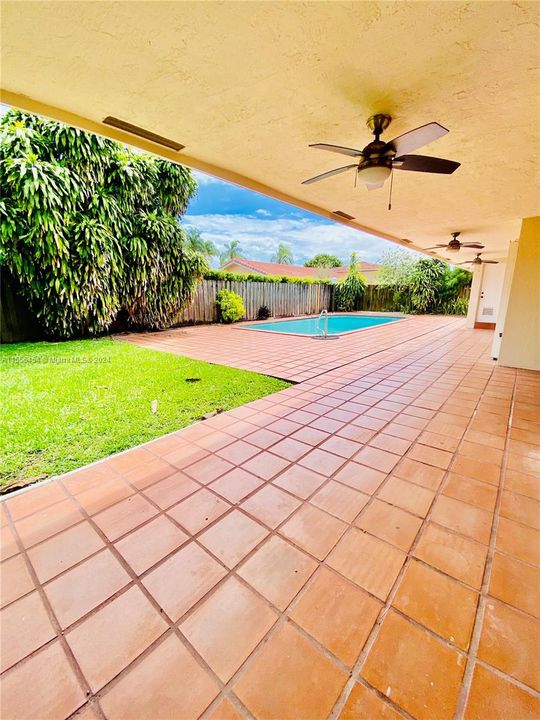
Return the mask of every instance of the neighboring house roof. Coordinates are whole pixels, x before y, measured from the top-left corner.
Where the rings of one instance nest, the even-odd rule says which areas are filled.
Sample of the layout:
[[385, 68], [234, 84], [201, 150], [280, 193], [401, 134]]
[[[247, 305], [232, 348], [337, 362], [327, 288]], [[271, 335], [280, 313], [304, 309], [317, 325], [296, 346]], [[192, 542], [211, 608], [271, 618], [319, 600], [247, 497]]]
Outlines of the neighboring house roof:
[[[232, 265], [237, 265], [245, 268], [246, 272], [253, 272], [265, 275], [271, 275], [292, 277], [319, 278], [333, 278], [340, 279], [346, 276], [348, 271], [348, 266], [344, 266], [333, 268], [314, 268], [302, 266], [285, 264], [266, 262], [262, 262], [241, 258], [233, 258], [222, 265], [220, 269], [225, 270]], [[361, 272], [378, 271], [381, 266], [375, 263], [359, 262], [358, 265]]]

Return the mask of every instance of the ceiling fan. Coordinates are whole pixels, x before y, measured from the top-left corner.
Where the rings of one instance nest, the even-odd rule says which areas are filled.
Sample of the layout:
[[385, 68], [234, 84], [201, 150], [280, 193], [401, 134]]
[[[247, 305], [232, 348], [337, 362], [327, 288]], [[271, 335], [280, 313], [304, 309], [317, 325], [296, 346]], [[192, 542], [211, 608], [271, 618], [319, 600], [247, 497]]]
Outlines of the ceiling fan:
[[392, 119], [390, 115], [376, 114], [368, 119], [367, 125], [376, 138], [362, 150], [322, 143], [312, 144], [308, 146], [357, 158], [356, 162], [321, 174], [306, 180], [301, 184], [310, 184], [355, 168], [359, 178], [366, 184], [368, 190], [374, 190], [383, 186], [393, 169], [409, 171], [445, 174], [452, 174], [461, 164], [457, 162], [428, 156], [408, 154], [449, 133], [448, 130], [436, 122], [432, 122], [405, 133], [388, 142], [380, 140], [380, 136], [389, 125]]
[[482, 253], [477, 253], [476, 257], [472, 260], [465, 261], [460, 263], [456, 263], [459, 265], [470, 264], [474, 265], [491, 264], [498, 264], [498, 261], [488, 260], [484, 260], [480, 257]]
[[459, 232], [452, 232], [452, 239], [449, 243], [445, 244], [438, 244], [435, 246], [425, 249], [430, 250], [437, 250], [444, 247], [447, 251], [458, 252], [462, 247], [465, 248], [484, 249], [485, 246], [479, 243], [464, 243], [459, 241], [458, 238], [461, 233]]

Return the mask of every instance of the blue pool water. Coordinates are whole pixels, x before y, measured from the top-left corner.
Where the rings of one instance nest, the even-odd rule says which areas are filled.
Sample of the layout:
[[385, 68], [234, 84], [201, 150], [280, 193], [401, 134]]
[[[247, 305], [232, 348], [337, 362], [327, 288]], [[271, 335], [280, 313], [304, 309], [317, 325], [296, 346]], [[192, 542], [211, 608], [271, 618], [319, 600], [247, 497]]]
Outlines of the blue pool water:
[[[324, 326], [324, 318], [319, 321], [319, 316], [314, 317], [259, 323], [242, 327], [249, 329], [270, 332], [276, 332], [314, 336], [321, 335], [321, 331]], [[373, 316], [349, 315], [329, 314], [328, 319], [328, 335], [335, 335], [399, 321], [400, 317], [393, 316], [387, 317]]]

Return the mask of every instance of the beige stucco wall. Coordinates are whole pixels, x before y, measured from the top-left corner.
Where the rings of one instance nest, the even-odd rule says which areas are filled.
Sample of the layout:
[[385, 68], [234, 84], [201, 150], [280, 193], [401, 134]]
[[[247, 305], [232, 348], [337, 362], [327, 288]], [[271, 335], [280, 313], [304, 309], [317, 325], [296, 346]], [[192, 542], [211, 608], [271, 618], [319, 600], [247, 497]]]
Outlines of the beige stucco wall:
[[515, 265], [508, 302], [499, 356], [499, 365], [536, 370], [540, 370], [540, 216], [523, 219], [522, 223]]

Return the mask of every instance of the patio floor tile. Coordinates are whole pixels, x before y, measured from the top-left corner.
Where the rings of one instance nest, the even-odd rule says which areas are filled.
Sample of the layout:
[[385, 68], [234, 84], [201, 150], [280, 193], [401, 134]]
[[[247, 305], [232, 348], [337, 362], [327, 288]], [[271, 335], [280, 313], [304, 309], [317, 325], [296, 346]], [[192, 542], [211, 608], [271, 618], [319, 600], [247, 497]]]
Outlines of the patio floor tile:
[[64, 571], [103, 547], [104, 543], [89, 523], [83, 522], [35, 546], [28, 551], [28, 556], [40, 581], [43, 582]]
[[305, 499], [313, 493], [325, 480], [324, 476], [300, 465], [293, 465], [272, 482], [274, 485], [278, 486], [303, 499]]
[[46, 719], [67, 718], [85, 702], [85, 695], [78, 682], [64, 651], [59, 642], [55, 642], [4, 675], [0, 684], [0, 704], [4, 718], [22, 718], [21, 709], [24, 709], [24, 718]]
[[401, 509], [379, 500], [375, 499], [361, 514], [355, 522], [355, 526], [376, 536], [396, 546], [405, 551], [409, 550], [418, 532], [422, 523], [421, 519]]
[[442, 488], [443, 495], [456, 499], [490, 512], [494, 511], [497, 495], [497, 488], [490, 484], [458, 475], [454, 473], [449, 473]]
[[158, 512], [150, 502], [140, 495], [134, 495], [124, 500], [101, 512], [94, 517], [94, 521], [111, 542], [115, 540], [146, 521], [155, 516]]
[[215, 709], [208, 716], [207, 720], [243, 720], [244, 716], [232, 703], [227, 697], [226, 699], [221, 700]]
[[82, 622], [82, 623], [66, 634], [66, 639], [92, 690], [97, 691], [105, 685], [139, 655], [166, 630], [167, 626], [155, 608], [137, 587], [132, 587]]
[[329, 478], [344, 462], [344, 458], [317, 448], [312, 450], [299, 461], [299, 465], [320, 473]]
[[238, 503], [257, 488], [264, 483], [261, 479], [239, 467], [235, 467], [225, 475], [211, 483], [210, 488], [217, 493], [233, 504]]
[[267, 452], [263, 452], [252, 458], [242, 465], [244, 469], [260, 478], [268, 481], [289, 465], [289, 461]]
[[418, 720], [452, 720], [461, 681], [465, 666], [465, 658], [457, 652], [404, 619], [391, 610], [383, 622], [379, 635], [369, 653], [361, 672], [361, 676]]
[[250, 552], [255, 546], [259, 544], [268, 533], [267, 529], [237, 510], [234, 510], [199, 536], [199, 541], [228, 567], [232, 568]]
[[188, 477], [182, 472], [175, 472], [173, 475], [144, 489], [142, 493], [162, 509], [166, 509], [177, 503], [192, 494], [199, 488], [198, 484]]
[[10, 558], [1, 563], [0, 568], [0, 607], [4, 606], [33, 590], [35, 587], [24, 558], [21, 554]]
[[311, 498], [310, 503], [338, 518], [347, 522], [351, 522], [364, 507], [369, 500], [369, 496], [350, 488], [333, 480], [326, 484]]
[[40, 487], [36, 487], [30, 492], [26, 491], [6, 501], [7, 507], [13, 520], [16, 521], [24, 517], [42, 510], [47, 507], [66, 499], [66, 496], [61, 487], [56, 483], [46, 483]]
[[532, 615], [540, 618], [540, 569], [499, 553], [495, 553], [493, 560], [489, 590], [490, 595]]
[[378, 489], [387, 476], [385, 473], [355, 462], [351, 461], [338, 471], [334, 477], [334, 479], [351, 487], [358, 490], [371, 495]]
[[16, 522], [15, 527], [23, 545], [27, 548], [64, 530], [81, 521], [84, 517], [72, 499], [64, 499]]
[[416, 547], [413, 554], [425, 562], [475, 588], [480, 588], [482, 581], [488, 548], [468, 538], [453, 533], [441, 527], [430, 523], [424, 530]]
[[403, 720], [404, 716], [378, 697], [375, 692], [369, 690], [361, 684], [356, 683], [353, 688], [341, 713], [338, 720], [359, 720], [359, 718], [385, 720]]
[[203, 597], [227, 574], [225, 569], [196, 543], [192, 542], [179, 550], [158, 567], [150, 572], [143, 580], [143, 584], [160, 606], [174, 622], [178, 621], [189, 609]]
[[490, 598], [486, 602], [484, 619], [478, 652], [478, 657], [489, 664], [513, 677], [536, 690], [540, 690], [540, 658], [537, 651], [540, 643], [540, 622], [532, 617]]
[[168, 510], [168, 514], [190, 533], [194, 535], [226, 512], [230, 507], [229, 503], [205, 489], [201, 489], [189, 497], [172, 508]]
[[180, 626], [181, 631], [197, 651], [205, 660], [223, 682], [228, 681], [276, 621], [278, 616], [265, 602], [234, 578], [229, 578], [201, 605]]
[[362, 464], [388, 474], [393, 470], [400, 458], [398, 455], [370, 446], [366, 446], [359, 451], [355, 457], [355, 461]]
[[151, 720], [177, 717], [183, 720], [195, 720], [217, 695], [219, 690], [218, 685], [196, 661], [175, 635], [170, 635], [125, 675], [99, 700], [108, 720], [124, 720], [129, 717], [134, 717], [132, 709], [136, 708], [136, 717], [141, 720]]
[[235, 693], [255, 717], [261, 720], [298, 720], [302, 718], [313, 720], [323, 720], [327, 717], [347, 680], [347, 675], [289, 624], [285, 623], [273, 635], [258, 654], [233, 688]]
[[382, 605], [357, 587], [325, 567], [321, 567], [314, 580], [289, 613], [290, 617], [350, 668], [355, 663], [376, 620]]
[[116, 543], [116, 548], [137, 574], [143, 573], [164, 557], [188, 540], [188, 536], [173, 523], [164, 516], [160, 515], [143, 526], [128, 535]]
[[311, 558], [287, 542], [278, 537], [274, 536], [264, 543], [237, 571], [241, 577], [280, 610], [284, 610], [317, 568], [317, 563]]
[[515, 720], [536, 720], [540, 715], [540, 700], [517, 686], [504, 679], [499, 675], [477, 663], [474, 670], [470, 694], [464, 716], [465, 720], [507, 720], [511, 718]]
[[507, 518], [534, 528], [540, 531], [540, 503], [533, 499], [511, 492], [503, 491], [501, 501], [500, 514]]
[[421, 517], [425, 517], [430, 507], [434, 497], [435, 493], [422, 487], [401, 479], [397, 477], [391, 476], [377, 494], [377, 497]]
[[[386, 599], [401, 569], [406, 557], [404, 553], [388, 544], [361, 531], [353, 528], [339, 543], [331, 554], [327, 561], [328, 565], [361, 587], [382, 600]], [[362, 558], [362, 562], [358, 563], [358, 558]]]
[[[233, 467], [227, 463], [231, 463], [237, 465], [242, 463], [255, 455], [259, 452], [258, 447], [242, 440], [238, 440], [218, 451], [221, 458], [225, 458], [220, 462], [224, 469], [220, 472], [215, 472], [214, 477], [210, 477], [206, 482], [214, 479]], [[212, 463], [214, 463], [220, 458], [212, 458]], [[198, 479], [203, 482], [200, 476]]]
[[324, 559], [348, 527], [345, 523], [315, 507], [304, 505], [280, 528], [280, 533], [285, 537], [291, 540], [301, 548], [320, 560]]
[[496, 548], [501, 551], [523, 561], [540, 567], [540, 532], [534, 529], [515, 522], [504, 517], [500, 517], [496, 538]]
[[435, 501], [431, 515], [431, 519], [435, 522], [459, 533], [465, 535], [485, 544], [488, 544], [491, 531], [492, 519], [492, 514], [473, 506], [455, 499], [441, 495]]
[[130, 582], [131, 578], [109, 550], [105, 549], [57, 578], [45, 586], [45, 592], [61, 627], [65, 628], [86, 614], [106, 600]]
[[415, 460], [405, 457], [397, 466], [394, 470], [393, 474], [402, 479], [407, 480], [430, 490], [436, 491], [439, 487], [444, 476], [444, 470], [424, 464]]
[[242, 503], [241, 507], [258, 521], [273, 529], [275, 528], [294, 512], [300, 505], [300, 500], [271, 485], [265, 485], [253, 495]]
[[0, 613], [0, 624], [2, 631], [0, 642], [0, 672], [4, 671], [55, 637], [56, 635], [43, 602], [38, 592], [34, 592], [6, 606]]
[[478, 594], [445, 575], [417, 561], [413, 560], [408, 566], [399, 586], [392, 604], [406, 615], [464, 650], [468, 649], [478, 602]]

